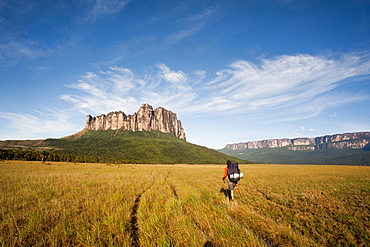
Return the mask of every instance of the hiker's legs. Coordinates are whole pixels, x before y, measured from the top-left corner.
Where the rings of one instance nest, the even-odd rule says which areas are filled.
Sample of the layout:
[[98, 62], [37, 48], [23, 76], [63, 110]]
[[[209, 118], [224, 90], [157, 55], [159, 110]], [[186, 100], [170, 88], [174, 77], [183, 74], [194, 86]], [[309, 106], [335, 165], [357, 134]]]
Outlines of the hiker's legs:
[[230, 200], [234, 200], [234, 189], [236, 185], [236, 183], [229, 181], [228, 192], [229, 190], [229, 198]]
[[230, 200], [234, 200], [234, 190], [230, 190]]

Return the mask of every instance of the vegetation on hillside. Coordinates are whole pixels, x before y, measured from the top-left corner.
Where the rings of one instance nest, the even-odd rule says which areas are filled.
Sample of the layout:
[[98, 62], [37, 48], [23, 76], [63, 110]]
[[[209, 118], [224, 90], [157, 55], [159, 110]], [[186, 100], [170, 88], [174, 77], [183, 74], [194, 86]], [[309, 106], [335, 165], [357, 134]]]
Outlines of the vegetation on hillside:
[[224, 165], [128, 165], [110, 166], [99, 164], [52, 163], [46, 166], [39, 162], [5, 161], [0, 164], [0, 246], [181, 246], [367, 246], [370, 241], [370, 188], [370, 167], [279, 165], [244, 165], [240, 167], [244, 174], [235, 195], [236, 200], [230, 203], [224, 194], [226, 185], [221, 180]]
[[228, 158], [236, 162], [243, 163], [249, 162], [229, 156], [215, 150], [189, 143], [166, 133], [141, 131], [135, 132], [122, 130], [118, 131], [108, 130], [106, 131], [89, 131], [77, 138], [49, 139], [45, 141], [46, 145], [55, 148], [54, 152], [58, 152], [64, 154], [68, 154], [87, 157], [103, 157], [117, 160], [123, 163], [146, 163], [187, 164], [196, 164], [225, 163]]
[[279, 148], [270, 148], [248, 149], [238, 150], [226, 149], [226, 148], [219, 150], [220, 152], [243, 159], [249, 160], [261, 163], [276, 164], [319, 164], [342, 165], [363, 165], [367, 166], [370, 165], [370, 152], [362, 149], [354, 149], [350, 148], [342, 149], [331, 148], [299, 151], [295, 150], [291, 150], [287, 147], [281, 147]]
[[0, 160], [17, 160], [40, 161], [77, 162], [78, 163], [128, 163], [141, 164], [160, 163], [173, 164], [178, 163], [185, 164], [211, 164], [224, 163], [228, 158], [239, 163], [250, 163], [247, 161], [228, 156], [215, 150], [189, 143], [166, 133], [141, 131], [137, 132], [127, 131], [91, 131], [85, 130], [73, 135], [59, 139], [35, 140], [13, 140], [0, 142]]

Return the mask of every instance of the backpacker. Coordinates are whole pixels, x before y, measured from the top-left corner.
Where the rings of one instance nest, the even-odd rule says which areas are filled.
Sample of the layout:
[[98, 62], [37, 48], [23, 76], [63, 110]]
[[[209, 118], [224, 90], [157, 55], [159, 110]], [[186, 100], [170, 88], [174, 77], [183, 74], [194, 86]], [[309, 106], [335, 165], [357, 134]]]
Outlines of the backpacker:
[[241, 173], [239, 168], [238, 163], [232, 163], [228, 164], [228, 175], [229, 181], [233, 182], [237, 182], [238, 181], [243, 177], [243, 173]]

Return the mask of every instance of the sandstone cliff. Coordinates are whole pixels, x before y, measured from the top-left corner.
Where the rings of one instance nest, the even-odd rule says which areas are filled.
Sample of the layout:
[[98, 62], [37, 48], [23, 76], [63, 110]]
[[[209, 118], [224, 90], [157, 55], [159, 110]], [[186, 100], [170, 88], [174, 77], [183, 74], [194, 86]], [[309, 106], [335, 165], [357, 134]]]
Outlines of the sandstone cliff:
[[231, 144], [227, 144], [224, 148], [235, 150], [249, 149], [264, 148], [268, 147], [269, 148], [286, 147], [287, 145], [290, 150], [311, 150], [327, 148], [335, 148], [339, 149], [348, 148], [361, 149], [370, 144], [370, 132], [359, 132], [355, 133], [349, 133], [332, 135], [328, 135], [320, 137], [312, 138], [306, 138], [284, 139], [275, 139], [258, 141], [254, 141]]
[[154, 110], [152, 106], [147, 104], [143, 104], [138, 111], [132, 115], [127, 115], [121, 111], [108, 113], [107, 115], [103, 114], [93, 118], [90, 114], [86, 118], [86, 122], [85, 129], [90, 130], [120, 130], [118, 129], [133, 131], [157, 131], [167, 133], [172, 133], [174, 136], [185, 140], [186, 136], [180, 120], [177, 120], [177, 116], [176, 114], [161, 107]]

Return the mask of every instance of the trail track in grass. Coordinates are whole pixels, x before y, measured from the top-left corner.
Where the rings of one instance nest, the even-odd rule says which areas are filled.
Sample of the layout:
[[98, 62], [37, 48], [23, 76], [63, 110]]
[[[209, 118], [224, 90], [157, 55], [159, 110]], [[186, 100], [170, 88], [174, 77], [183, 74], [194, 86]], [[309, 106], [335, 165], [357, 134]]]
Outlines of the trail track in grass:
[[230, 242], [235, 246], [365, 246], [370, 240], [370, 167], [301, 165], [240, 165], [245, 177], [238, 183], [242, 194], [235, 192], [236, 202], [229, 202], [225, 195], [224, 185], [221, 179], [224, 165], [123, 165], [52, 163], [48, 165], [38, 162], [2, 161], [0, 167], [0, 246], [180, 246], [230, 246]]
[[131, 213], [130, 226], [131, 224], [131, 240], [132, 246], [136, 246], [134, 247], [140, 246], [139, 242], [138, 231], [139, 230], [137, 224], [137, 212], [140, 200], [141, 194], [139, 194], [136, 198]]
[[[137, 247], [141, 246], [140, 245], [139, 236], [139, 230], [138, 223], [137, 212], [139, 208], [140, 199], [143, 193], [145, 193], [146, 190], [139, 194], [138, 194], [134, 202], [134, 204], [132, 208], [131, 215], [130, 223], [131, 227], [131, 242], [132, 246]], [[149, 189], [153, 185], [150, 185]]]

